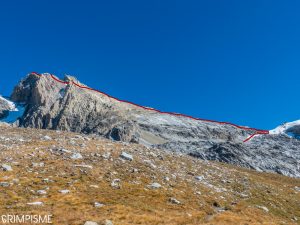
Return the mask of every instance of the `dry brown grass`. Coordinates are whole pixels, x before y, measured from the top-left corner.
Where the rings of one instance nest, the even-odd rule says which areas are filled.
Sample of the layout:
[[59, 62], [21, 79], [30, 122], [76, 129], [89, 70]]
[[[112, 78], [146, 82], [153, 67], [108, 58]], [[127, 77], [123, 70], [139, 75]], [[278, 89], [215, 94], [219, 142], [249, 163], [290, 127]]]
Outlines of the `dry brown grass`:
[[[100, 223], [106, 219], [112, 220], [115, 225], [144, 224], [176, 224], [181, 225], [196, 224], [297, 224], [296, 218], [300, 218], [300, 193], [294, 190], [295, 186], [300, 186], [300, 180], [273, 174], [261, 173], [220, 163], [210, 163], [184, 156], [178, 156], [137, 145], [128, 145], [120, 143], [114, 143], [103, 139], [88, 137], [77, 138], [75, 133], [58, 133], [54, 131], [13, 128], [1, 126], [2, 136], [11, 137], [10, 141], [0, 139], [0, 160], [13, 166], [13, 171], [9, 172], [5, 171], [0, 171], [0, 181], [14, 182], [13, 179], [19, 179], [8, 188], [0, 187], [0, 214], [53, 214], [54, 224], [82, 224], [88, 220], [95, 221]], [[71, 160], [64, 155], [60, 155], [48, 151], [59, 147], [79, 151], [85, 157], [81, 160]], [[134, 156], [134, 162], [124, 162], [119, 159], [119, 153], [124, 150]], [[121, 189], [115, 189], [110, 186], [111, 181], [115, 178], [121, 179]], [[163, 187], [157, 190], [148, 189], [147, 185], [153, 182], [161, 183]], [[204, 175], [209, 184], [195, 181], [194, 175]], [[74, 167], [75, 163], [93, 165], [93, 170]], [[35, 191], [50, 187], [46, 196], [38, 196]], [[44, 206], [35, 207], [25, 204], [34, 201], [42, 201]], [[151, 168], [142, 160], [151, 159], [158, 168]], [[31, 162], [44, 162], [45, 167], [33, 167]], [[178, 199], [182, 204], [176, 205], [169, 202], [170, 197]], [[100, 155], [111, 151], [110, 160], [105, 160]], [[170, 181], [164, 181], [164, 176], [170, 176], [177, 173], [176, 179], [171, 177]], [[49, 135], [54, 139], [50, 141], [40, 140], [45, 135]], [[94, 202], [105, 203], [104, 207], [94, 208]], [[71, 193], [64, 195], [58, 192], [63, 189], [68, 189]], [[150, 154], [151, 151], [162, 156], [163, 160]], [[270, 212], [266, 212], [256, 206], [266, 206]], [[213, 187], [223, 187], [227, 190], [219, 191]], [[44, 182], [45, 177], [54, 181], [49, 183]], [[26, 141], [17, 141], [20, 136]], [[131, 172], [134, 167], [139, 172]], [[97, 184], [99, 188], [89, 186]], [[98, 152], [98, 156], [90, 155]], [[240, 193], [247, 193], [246, 197]], [[75, 143], [69, 143], [73, 139]]]

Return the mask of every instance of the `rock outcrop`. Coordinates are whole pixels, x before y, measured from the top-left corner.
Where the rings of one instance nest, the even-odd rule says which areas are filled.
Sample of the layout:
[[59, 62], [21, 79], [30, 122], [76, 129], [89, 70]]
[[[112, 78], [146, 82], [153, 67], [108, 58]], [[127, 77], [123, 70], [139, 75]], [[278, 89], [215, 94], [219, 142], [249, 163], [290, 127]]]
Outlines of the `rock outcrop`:
[[11, 99], [16, 102], [26, 103], [26, 109], [23, 116], [19, 121], [19, 126], [70, 131], [88, 134], [97, 134], [118, 141], [139, 143], [148, 146], [191, 155], [203, 159], [220, 161], [262, 171], [275, 172], [290, 176], [300, 177], [300, 141], [282, 134], [277, 134], [258, 136], [246, 143], [241, 142], [254, 132], [236, 128], [230, 125], [224, 125], [194, 120], [187, 118], [149, 111], [133, 105], [118, 101], [100, 93], [79, 87], [72, 82], [78, 83], [77, 79], [69, 76], [64, 79], [70, 83], [68, 84], [57, 82], [50, 75], [44, 74], [40, 76], [30, 74], [16, 86], [12, 94]]

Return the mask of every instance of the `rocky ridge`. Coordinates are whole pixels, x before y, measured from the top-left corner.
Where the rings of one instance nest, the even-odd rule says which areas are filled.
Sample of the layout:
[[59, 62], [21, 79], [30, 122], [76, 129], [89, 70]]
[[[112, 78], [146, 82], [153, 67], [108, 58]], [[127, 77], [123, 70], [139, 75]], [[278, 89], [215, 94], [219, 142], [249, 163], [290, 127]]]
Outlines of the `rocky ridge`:
[[[184, 154], [207, 160], [215, 160], [261, 171], [274, 172], [294, 177], [300, 177], [300, 141], [283, 134], [274, 134], [257, 136], [247, 143], [241, 142], [253, 133], [227, 125], [223, 125], [200, 121], [196, 121], [191, 119], [148, 111], [126, 103], [119, 102], [100, 93], [80, 88], [71, 82], [67, 85], [56, 81], [48, 74], [41, 75], [30, 74], [16, 86], [11, 96], [12, 100], [18, 103], [25, 103], [26, 107], [24, 114], [17, 122], [18, 126], [46, 129], [69, 131], [87, 134], [96, 134], [117, 141], [132, 143], [137, 143], [147, 146]], [[80, 82], [75, 78], [66, 75], [64, 81]]]

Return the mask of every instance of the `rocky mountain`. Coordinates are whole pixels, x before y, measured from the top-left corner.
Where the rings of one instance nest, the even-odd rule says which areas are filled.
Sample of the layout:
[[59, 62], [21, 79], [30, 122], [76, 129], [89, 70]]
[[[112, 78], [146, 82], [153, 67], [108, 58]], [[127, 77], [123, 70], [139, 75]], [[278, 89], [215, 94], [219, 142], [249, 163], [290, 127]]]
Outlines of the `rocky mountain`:
[[48, 74], [38, 75], [34, 73], [29, 75], [16, 86], [11, 96], [12, 101], [19, 103], [24, 103], [26, 107], [23, 116], [16, 122], [19, 126], [24, 127], [70, 131], [87, 134], [96, 134], [117, 141], [132, 143], [137, 143], [147, 146], [190, 155], [202, 159], [224, 162], [261, 171], [274, 172], [294, 177], [300, 177], [300, 140], [290, 137], [284, 133], [264, 135], [258, 135], [246, 143], [242, 142], [254, 131], [241, 129], [227, 124], [219, 124], [191, 119], [179, 116], [158, 113], [154, 111], [144, 109], [124, 102], [120, 102], [102, 93], [96, 92], [80, 83], [76, 78], [67, 75], [62, 82]]

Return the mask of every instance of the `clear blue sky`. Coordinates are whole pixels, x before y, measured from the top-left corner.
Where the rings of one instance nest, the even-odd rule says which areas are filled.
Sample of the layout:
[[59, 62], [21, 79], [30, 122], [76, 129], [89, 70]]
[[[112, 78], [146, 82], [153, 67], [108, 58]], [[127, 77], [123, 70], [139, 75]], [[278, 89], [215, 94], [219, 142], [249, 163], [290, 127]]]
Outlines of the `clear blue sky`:
[[228, 0], [190, 1], [186, 0], [178, 1], [172, 0], [98, 1], [17, 0], [0, 2], [0, 22], [1, 26], [0, 45], [0, 68], [1, 80], [0, 93], [8, 95], [17, 81], [31, 71], [48, 72], [62, 76], [66, 73], [77, 76], [81, 81], [94, 88], [99, 89], [117, 97], [162, 110], [179, 112], [203, 118], [232, 122], [264, 129], [270, 129], [285, 121], [300, 119], [300, 1]]

